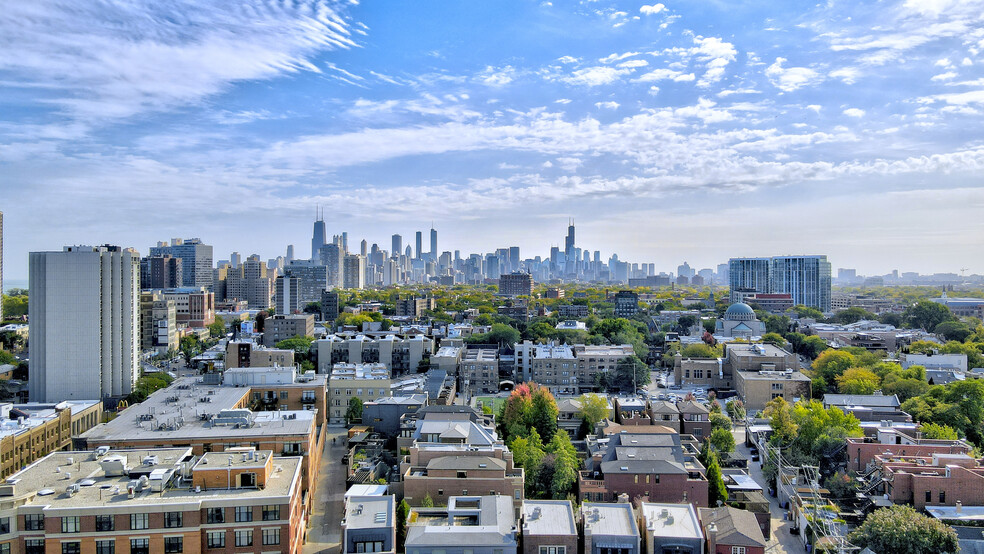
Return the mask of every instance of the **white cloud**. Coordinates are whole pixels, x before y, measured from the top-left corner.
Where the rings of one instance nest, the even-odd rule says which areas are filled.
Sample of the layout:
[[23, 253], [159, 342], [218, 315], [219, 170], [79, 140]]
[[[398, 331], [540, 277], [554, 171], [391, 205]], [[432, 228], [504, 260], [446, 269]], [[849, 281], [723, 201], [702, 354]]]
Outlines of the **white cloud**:
[[751, 88], [740, 88], [738, 89], [729, 89], [723, 90], [717, 93], [717, 96], [724, 98], [732, 95], [739, 94], [761, 94], [761, 91]]
[[478, 74], [478, 78], [483, 84], [494, 87], [499, 87], [511, 83], [514, 79], [517, 72], [510, 64], [500, 68], [496, 68], [492, 66], [487, 66], [483, 71]]
[[564, 64], [575, 64], [580, 62], [580, 59], [572, 56], [563, 56], [560, 58], [558, 58], [558, 61]]
[[812, 105], [807, 105], [806, 108], [811, 110], [818, 114], [819, 114], [820, 110], [821, 110], [821, 106], [816, 104], [810, 104]]
[[641, 52], [636, 52], [627, 52], [619, 54], [615, 53], [609, 55], [599, 60], [602, 63], [608, 64], [617, 61], [623, 60], [627, 58], [638, 56]]
[[640, 59], [630, 60], [617, 64], [617, 67], [622, 68], [637, 68], [644, 67], [648, 66], [648, 61]]
[[648, 72], [635, 79], [636, 82], [652, 82], [664, 80], [673, 80], [683, 75], [682, 72], [664, 68], [660, 68]]
[[591, 87], [609, 84], [632, 72], [630, 69], [618, 69], [610, 67], [597, 66], [574, 71], [570, 76], [562, 79], [569, 84], [587, 86]]
[[640, 12], [644, 15], [654, 15], [660, 13], [666, 9], [663, 3], [657, 3], [652, 5], [644, 5], [640, 7]]
[[321, 70], [311, 61], [320, 50], [354, 47], [350, 22], [332, 7], [315, 0], [281, 3], [252, 0], [232, 6], [223, 2], [195, 2], [193, 7], [180, 0], [145, 2], [72, 4], [70, 9], [54, 4], [19, 2], [5, 4], [0, 22], [0, 70], [27, 86], [46, 86], [51, 93], [45, 101], [73, 117], [88, 119], [124, 118], [146, 111], [166, 110], [197, 103], [226, 89], [232, 82], [267, 79], [286, 73]]
[[840, 80], [844, 83], [849, 85], [855, 83], [860, 75], [860, 71], [856, 68], [852, 67], [845, 67], [830, 72], [828, 75], [831, 78]]
[[563, 98], [554, 101], [555, 103], [562, 104], [569, 104], [573, 101], [571, 99]]
[[857, 118], [861, 118], [865, 116], [866, 111], [858, 108], [850, 108], [843, 110], [843, 114], [849, 117]]
[[618, 102], [612, 101], [606, 101], [602, 102], [595, 102], [595, 106], [600, 109], [609, 109], [613, 110], [617, 109], [620, 105]]
[[573, 172], [577, 170], [583, 163], [581, 159], [576, 157], [562, 157], [557, 159], [557, 165], [564, 170], [569, 172]]
[[781, 65], [788, 60], [778, 56], [774, 63], [765, 69], [765, 74], [774, 86], [785, 92], [792, 92], [805, 86], [811, 86], [819, 83], [823, 80], [823, 76], [816, 71], [812, 69], [804, 67], [793, 67], [785, 68]]
[[932, 81], [943, 81], [952, 80], [958, 76], [957, 72], [949, 71], [944, 73], [938, 74], [931, 78]]

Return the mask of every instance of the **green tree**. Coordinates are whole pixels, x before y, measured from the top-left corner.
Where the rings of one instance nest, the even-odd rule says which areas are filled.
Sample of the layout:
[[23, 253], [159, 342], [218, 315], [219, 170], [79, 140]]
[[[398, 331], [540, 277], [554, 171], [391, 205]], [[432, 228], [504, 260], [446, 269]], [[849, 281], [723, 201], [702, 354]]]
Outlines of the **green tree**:
[[824, 488], [828, 489], [834, 498], [852, 498], [858, 489], [856, 481], [843, 471], [839, 471], [834, 474], [829, 476], [824, 482]]
[[957, 535], [953, 529], [940, 521], [921, 514], [910, 506], [896, 505], [874, 511], [865, 520], [862, 525], [848, 535], [848, 541], [861, 548], [868, 548], [878, 553], [907, 554], [950, 554], [959, 552]]
[[798, 427], [792, 418], [792, 409], [782, 396], [775, 398], [765, 405], [764, 415], [770, 419], [770, 425], [773, 430], [773, 434], [770, 438], [770, 443], [782, 446], [790, 444], [797, 436]]
[[842, 350], [835, 350], [831, 349], [823, 352], [813, 361], [812, 368], [816, 375], [822, 378], [829, 387], [833, 385], [838, 377], [848, 369], [856, 365], [856, 360], [854, 356], [849, 353]]
[[796, 313], [798, 318], [809, 318], [817, 320], [823, 320], [823, 313], [818, 309], [801, 304], [793, 307], [791, 310]]
[[361, 421], [363, 412], [363, 402], [359, 397], [354, 397], [350, 399], [345, 416], [348, 423], [351, 424], [356, 421]]
[[314, 338], [310, 336], [297, 336], [288, 339], [284, 339], [276, 343], [275, 347], [279, 349], [288, 350], [294, 350], [295, 354], [307, 355], [314, 340]]
[[726, 429], [730, 434], [732, 426], [732, 420], [727, 416], [719, 412], [710, 412], [709, 418], [712, 429]]
[[968, 324], [958, 321], [944, 321], [936, 326], [933, 330], [933, 333], [940, 336], [946, 340], [961, 342], [965, 341], [973, 332]]
[[520, 340], [520, 332], [511, 326], [499, 323], [492, 325], [490, 332], [485, 335], [486, 342], [498, 344], [500, 347], [512, 345]]
[[557, 432], [548, 446], [549, 451], [554, 455], [553, 471], [550, 489], [555, 499], [562, 499], [572, 492], [577, 482], [577, 476], [578, 460], [575, 449], [571, 443], [569, 437], [566, 432]]
[[515, 437], [528, 436], [531, 430], [535, 429], [541, 438], [549, 442], [557, 428], [557, 417], [559, 413], [554, 397], [547, 389], [534, 382], [529, 382], [517, 386], [506, 400], [504, 405], [500, 424], [507, 441]]
[[735, 439], [730, 429], [716, 428], [711, 431], [710, 442], [717, 451], [721, 453], [727, 453], [735, 451]]
[[780, 334], [771, 332], [762, 336], [761, 340], [763, 343], [772, 344], [778, 347], [784, 347], [787, 342], [785, 338]]
[[829, 347], [823, 338], [816, 336], [805, 336], [801, 343], [798, 352], [812, 359], [817, 359], [821, 354], [829, 349]]
[[848, 324], [863, 320], [877, 320], [877, 315], [862, 308], [858, 307], [852, 307], [838, 312], [832, 317], [830, 319], [833, 323]]
[[746, 411], [743, 402], [737, 398], [733, 398], [726, 403], [725, 407], [729, 416], [732, 420], [744, 421], [746, 417]]
[[724, 482], [717, 454], [713, 448], [703, 455], [707, 461], [705, 474], [708, 482], [708, 498], [710, 506], [717, 506], [719, 500], [723, 503], [727, 503], [728, 497], [727, 489]]
[[947, 306], [927, 300], [920, 300], [913, 305], [906, 308], [902, 314], [902, 320], [904, 325], [910, 328], [920, 328], [929, 331], [934, 330], [939, 324], [956, 319]]
[[955, 440], [959, 439], [957, 431], [947, 425], [943, 425], [932, 423], [921, 424], [920, 428], [923, 438], [930, 439]]
[[[25, 294], [9, 295], [2, 295], [2, 302], [3, 312], [4, 317], [19, 317], [28, 315], [28, 297], [25, 290]], [[11, 293], [24, 289], [11, 289]]]
[[225, 335], [225, 328], [226, 330], [224, 319], [220, 316], [216, 315], [213, 323], [208, 326], [209, 331], [212, 338], [217, 338], [221, 337]]
[[583, 420], [586, 421], [590, 429], [594, 429], [595, 425], [607, 417], [609, 413], [607, 400], [604, 397], [597, 394], [588, 393], [582, 395], [579, 400], [581, 407], [579, 412]]
[[405, 498], [397, 505], [396, 511], [397, 535], [397, 552], [403, 552], [406, 538], [407, 528], [407, 521], [410, 511], [410, 507]]
[[434, 507], [434, 502], [432, 498], [427, 492], [421, 502], [421, 506], [424, 507]]
[[684, 358], [718, 358], [721, 354], [719, 349], [703, 343], [693, 343], [682, 348], [681, 355]]

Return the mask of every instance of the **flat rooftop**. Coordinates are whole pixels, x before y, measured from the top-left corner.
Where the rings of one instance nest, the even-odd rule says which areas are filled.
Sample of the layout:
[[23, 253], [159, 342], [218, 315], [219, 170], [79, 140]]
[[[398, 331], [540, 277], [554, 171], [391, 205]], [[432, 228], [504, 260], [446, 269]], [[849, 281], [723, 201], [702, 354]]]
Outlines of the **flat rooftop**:
[[[5, 483], [13, 485], [13, 497], [27, 497], [26, 505], [48, 509], [84, 509], [98, 512], [105, 508], [112, 512], [128, 511], [138, 506], [158, 505], [153, 511], [161, 511], [160, 505], [187, 504], [195, 505], [208, 500], [239, 501], [275, 497], [289, 497], [293, 484], [300, 479], [301, 457], [273, 458], [274, 471], [268, 476], [265, 488], [209, 489], [196, 493], [193, 487], [181, 485], [176, 479], [162, 492], [151, 492], [149, 485], [137, 492], [133, 498], [128, 498], [127, 486], [134, 477], [130, 475], [106, 476], [99, 462], [104, 458], [91, 451], [58, 451], [47, 456], [8, 478]], [[193, 463], [199, 460], [191, 454], [191, 448], [112, 450], [106, 456], [123, 456], [131, 469], [148, 474], [155, 469], [171, 469], [186, 461]], [[74, 484], [80, 485], [77, 494], [68, 494], [67, 487]], [[145, 464], [143, 460], [156, 456], [156, 464]]]
[[523, 535], [558, 535], [565, 536], [570, 535], [574, 536], [578, 534], [574, 519], [572, 506], [569, 500], [524, 500], [522, 508]]
[[172, 442], [192, 440], [225, 439], [231, 437], [294, 435], [309, 435], [316, 424], [317, 412], [313, 410], [250, 412], [251, 426], [219, 425], [208, 419], [225, 410], [232, 409], [246, 400], [251, 388], [222, 385], [206, 385], [193, 376], [176, 380], [171, 386], [153, 393], [143, 402], [127, 408], [111, 421], [97, 426], [82, 434], [90, 445], [99, 446], [99, 441], [154, 440]]
[[704, 536], [695, 510], [692, 504], [642, 503], [642, 512], [647, 530], [657, 537], [682, 538], [689, 538], [703, 540]]
[[488, 349], [482, 348], [480, 349], [469, 349], [464, 352], [464, 361], [495, 361], [497, 352], [495, 349]]
[[590, 529], [593, 536], [603, 535], [610, 536], [626, 536], [638, 540], [640, 535], [636, 523], [631, 504], [625, 503], [600, 503], [584, 502], [581, 507], [585, 529]]
[[11, 409], [29, 414], [23, 420], [17, 419], [5, 419], [0, 422], [0, 438], [8, 436], [16, 435], [42, 425], [56, 418], [59, 406], [70, 409], [73, 415], [77, 414], [102, 402], [93, 400], [94, 401], [69, 401], [57, 404], [45, 403], [12, 404]]
[[395, 497], [391, 495], [384, 495], [380, 496], [347, 496], [344, 518], [346, 529], [363, 529], [380, 528], [384, 529], [394, 526], [395, 510]]

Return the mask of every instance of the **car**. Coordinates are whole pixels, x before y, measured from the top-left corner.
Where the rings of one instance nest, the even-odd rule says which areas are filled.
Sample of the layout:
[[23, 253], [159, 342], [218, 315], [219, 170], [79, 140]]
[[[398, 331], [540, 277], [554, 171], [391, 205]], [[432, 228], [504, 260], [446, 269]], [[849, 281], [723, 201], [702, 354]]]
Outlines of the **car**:
[[758, 462], [760, 459], [760, 457], [758, 453], [757, 452], [753, 452], [751, 456], [751, 460], [754, 462]]
[[656, 383], [657, 388], [666, 388], [666, 384], [663, 382], [661, 381]]
[[658, 400], [667, 400], [668, 396], [665, 394], [659, 394], [658, 396]]

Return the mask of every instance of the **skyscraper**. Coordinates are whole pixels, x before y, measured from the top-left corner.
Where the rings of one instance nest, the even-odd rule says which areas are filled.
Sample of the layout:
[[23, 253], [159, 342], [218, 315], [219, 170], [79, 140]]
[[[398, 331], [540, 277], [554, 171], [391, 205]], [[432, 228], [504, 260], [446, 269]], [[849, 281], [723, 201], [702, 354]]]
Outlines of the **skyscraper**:
[[575, 238], [575, 229], [572, 218], [569, 223], [568, 232], [565, 238], [565, 248], [564, 252], [567, 259], [570, 260], [574, 258]]
[[398, 234], [392, 235], [392, 240], [391, 249], [392, 257], [398, 258], [401, 254], [403, 249], [402, 242], [402, 236]]
[[422, 244], [422, 232], [417, 230], [415, 237], [415, 250], [414, 254], [416, 259], [423, 259]]
[[430, 249], [431, 259], [436, 261], [438, 257], [438, 252], [437, 231], [432, 227], [430, 231]]
[[312, 251], [311, 260], [315, 261], [319, 259], [321, 247], [326, 244], [326, 231], [325, 224], [320, 210], [316, 215], [317, 219], [314, 223], [312, 241]]
[[149, 255], [154, 256], [168, 255], [182, 259], [182, 286], [189, 287], [206, 287], [209, 291], [213, 290], [213, 246], [204, 244], [199, 238], [184, 239], [174, 238], [171, 243], [161, 242], [155, 247], [151, 247]]
[[732, 302], [740, 302], [751, 293], [767, 293], [790, 294], [794, 304], [801, 304], [816, 308], [823, 312], [829, 312], [831, 308], [831, 265], [824, 254], [810, 256], [780, 256], [769, 258], [732, 258], [729, 262], [729, 272]]
[[292, 244], [287, 246], [286, 257], [286, 262], [290, 262], [294, 260], [294, 244], [293, 246]]
[[770, 258], [730, 258], [729, 263], [729, 271], [730, 299], [731, 303], [742, 302], [749, 294], [760, 293], [770, 293], [769, 276]]
[[138, 376], [140, 334], [139, 255], [135, 250], [116, 246], [72, 246], [60, 252], [32, 252], [29, 256], [29, 310], [31, 317], [29, 344], [30, 363], [29, 393], [31, 401], [50, 402], [124, 396], [129, 394]]
[[232, 252], [230, 256], [230, 265], [234, 268], [238, 268], [241, 264], [241, 257], [240, 253], [236, 252]]
[[801, 304], [816, 308], [825, 313], [831, 311], [831, 266], [825, 255], [810, 255], [808, 256], [781, 256], [772, 258], [769, 277], [770, 281], [771, 293], [783, 293], [792, 295], [794, 305]]

